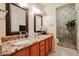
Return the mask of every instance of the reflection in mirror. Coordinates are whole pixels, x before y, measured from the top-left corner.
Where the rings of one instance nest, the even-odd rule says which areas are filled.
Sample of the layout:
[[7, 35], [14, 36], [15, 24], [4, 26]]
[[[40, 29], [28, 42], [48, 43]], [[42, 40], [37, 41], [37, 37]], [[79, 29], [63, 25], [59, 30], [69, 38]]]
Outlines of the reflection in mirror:
[[14, 35], [18, 34], [23, 31], [24, 32], [28, 32], [28, 17], [27, 13], [28, 15], [28, 10], [21, 7], [16, 4], [11, 3], [7, 3], [6, 6], [6, 10], [8, 10], [9, 11], [6, 17], [6, 35]]
[[[26, 17], [25, 14], [26, 16], [26, 11], [20, 8], [19, 8], [16, 6], [12, 4], [10, 4], [10, 8], [11, 16], [11, 32], [19, 31], [19, 26], [22, 25], [26, 25]], [[25, 30], [24, 29], [24, 31], [25, 31]]]
[[34, 32], [36, 32], [41, 31], [42, 25], [42, 16], [40, 15], [34, 15]]

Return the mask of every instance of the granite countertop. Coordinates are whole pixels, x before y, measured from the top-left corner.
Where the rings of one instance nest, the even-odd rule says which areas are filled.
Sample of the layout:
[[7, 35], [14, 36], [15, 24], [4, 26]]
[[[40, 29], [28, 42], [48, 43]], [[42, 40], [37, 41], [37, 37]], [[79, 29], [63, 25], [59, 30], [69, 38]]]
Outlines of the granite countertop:
[[[26, 48], [34, 44], [46, 39], [47, 38], [53, 36], [51, 35], [41, 35], [41, 36], [34, 38], [35, 37], [30, 37], [17, 40], [12, 40], [11, 42], [7, 42], [3, 43], [2, 50], [2, 54], [0, 55], [5, 55], [6, 56], [16, 52], [17, 51], [22, 50], [20, 49]], [[17, 43], [19, 41], [23, 41], [23, 40], [27, 41], [30, 40], [30, 42], [25, 44], [16, 46], [17, 45], [12, 45], [13, 43]]]

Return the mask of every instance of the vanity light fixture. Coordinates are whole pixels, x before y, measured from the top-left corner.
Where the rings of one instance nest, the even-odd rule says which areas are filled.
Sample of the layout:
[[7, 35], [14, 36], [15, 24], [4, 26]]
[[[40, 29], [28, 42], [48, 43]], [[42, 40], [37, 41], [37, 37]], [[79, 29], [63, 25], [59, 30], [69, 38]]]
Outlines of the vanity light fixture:
[[28, 3], [19, 3], [19, 6], [24, 7], [28, 7]]
[[39, 9], [35, 7], [33, 7], [32, 10], [35, 14], [40, 14], [41, 13], [40, 9]]
[[8, 11], [0, 9], [0, 20], [3, 20], [5, 17]]

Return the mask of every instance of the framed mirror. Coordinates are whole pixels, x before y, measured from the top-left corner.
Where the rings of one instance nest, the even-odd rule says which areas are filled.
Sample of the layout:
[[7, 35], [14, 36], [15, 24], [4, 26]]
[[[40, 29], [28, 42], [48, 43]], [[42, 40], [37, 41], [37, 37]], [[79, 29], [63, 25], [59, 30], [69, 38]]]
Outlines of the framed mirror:
[[25, 32], [28, 32], [28, 9], [23, 8], [16, 4], [10, 3], [6, 3], [6, 10], [8, 10], [8, 12], [6, 16], [6, 35], [16, 35], [20, 33], [21, 31], [24, 35]]
[[42, 16], [37, 14], [35, 15], [34, 16], [34, 32], [40, 32], [43, 24], [42, 17]]

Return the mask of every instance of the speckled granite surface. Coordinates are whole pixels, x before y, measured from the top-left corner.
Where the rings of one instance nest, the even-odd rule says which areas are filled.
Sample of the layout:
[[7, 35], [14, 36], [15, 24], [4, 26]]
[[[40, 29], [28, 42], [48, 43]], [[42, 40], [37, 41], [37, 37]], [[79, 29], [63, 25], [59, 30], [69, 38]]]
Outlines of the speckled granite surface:
[[[29, 46], [39, 42], [46, 39], [47, 38], [53, 36], [51, 35], [43, 35], [35, 38], [34, 37], [30, 37], [18, 40], [11, 40], [13, 41], [3, 43], [2, 50], [2, 55], [1, 53], [2, 57], [4, 54], [6, 56], [16, 52], [24, 48], [30, 47]], [[13, 45], [13, 43], [16, 43], [20, 41], [24, 41], [23, 40], [27, 41], [30, 40], [30, 43], [28, 43], [21, 45], [15, 46], [17, 45]]]

